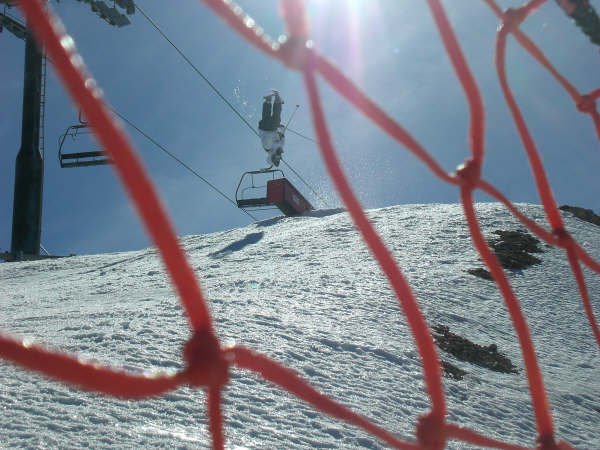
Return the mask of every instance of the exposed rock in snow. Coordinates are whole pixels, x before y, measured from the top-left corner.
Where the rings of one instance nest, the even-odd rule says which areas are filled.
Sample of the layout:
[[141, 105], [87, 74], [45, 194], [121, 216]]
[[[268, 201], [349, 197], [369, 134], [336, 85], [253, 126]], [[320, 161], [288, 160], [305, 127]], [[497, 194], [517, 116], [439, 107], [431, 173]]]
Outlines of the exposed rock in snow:
[[540, 241], [527, 232], [519, 230], [513, 231], [495, 230], [493, 233], [499, 237], [489, 239], [488, 243], [491, 247], [500, 261], [503, 267], [507, 269], [519, 270], [527, 268], [535, 264], [539, 264], [541, 260], [530, 253], [539, 253], [543, 250], [539, 247]]
[[576, 217], [587, 222], [600, 226], [600, 216], [594, 213], [593, 210], [575, 206], [563, 205], [558, 208], [571, 213]]
[[467, 372], [459, 368], [453, 364], [443, 360], [441, 361], [444, 374], [444, 376], [458, 381], [463, 379]]
[[491, 274], [487, 269], [481, 268], [477, 268], [473, 269], [467, 269], [467, 273], [469, 273], [480, 278], [482, 278], [488, 280], [493, 281], [493, 278]]
[[494, 371], [506, 373], [518, 373], [518, 370], [506, 356], [498, 351], [496, 344], [491, 344], [487, 346], [482, 346], [471, 341], [450, 331], [448, 326], [438, 324], [433, 327], [433, 336], [438, 346], [443, 350], [451, 354], [460, 360], [469, 362]]
[[[532, 255], [531, 253], [539, 253], [543, 251], [540, 247], [540, 241], [527, 232], [520, 230], [511, 231], [503, 230], [496, 230], [492, 232], [498, 237], [488, 238], [488, 244], [492, 249], [500, 261], [501, 265], [506, 269], [513, 270], [521, 270], [541, 262], [540, 258]], [[477, 268], [475, 269], [468, 269], [467, 272], [475, 276], [488, 280], [493, 280], [493, 278], [488, 270], [483, 268]]]

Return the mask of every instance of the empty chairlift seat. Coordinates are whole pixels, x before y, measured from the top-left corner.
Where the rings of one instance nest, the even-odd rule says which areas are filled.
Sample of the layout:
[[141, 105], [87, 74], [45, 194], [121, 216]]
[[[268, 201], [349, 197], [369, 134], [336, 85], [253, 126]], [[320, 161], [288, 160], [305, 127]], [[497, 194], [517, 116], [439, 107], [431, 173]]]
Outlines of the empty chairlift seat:
[[[81, 145], [82, 141], [87, 145], [91, 145], [90, 132], [87, 123], [83, 122], [80, 117], [80, 123], [75, 125], [69, 126], [65, 132], [59, 139], [59, 149], [58, 153], [60, 166], [61, 168], [82, 167], [110, 164], [112, 162], [102, 150], [70, 151], [69, 148], [76, 144]], [[81, 138], [87, 135], [86, 139]]]
[[60, 164], [62, 168], [75, 167], [82, 167], [89, 166], [110, 164], [111, 160], [107, 158], [106, 154], [101, 151], [86, 151], [88, 152], [62, 153], [60, 156]]

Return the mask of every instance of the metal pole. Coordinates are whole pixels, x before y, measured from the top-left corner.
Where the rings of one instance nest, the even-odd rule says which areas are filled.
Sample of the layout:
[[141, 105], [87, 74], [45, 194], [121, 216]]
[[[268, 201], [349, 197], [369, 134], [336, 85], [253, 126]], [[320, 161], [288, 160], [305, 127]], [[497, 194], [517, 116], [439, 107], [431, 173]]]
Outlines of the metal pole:
[[285, 133], [287, 130], [293, 118], [299, 107], [299, 105], [296, 105], [295, 108], [290, 117], [288, 120], [287, 124], [286, 124], [283, 132]]
[[42, 55], [32, 35], [28, 34], [26, 40], [24, 77], [22, 121], [22, 134], [21, 147], [16, 158], [11, 251], [17, 260], [21, 254], [39, 255], [41, 234], [43, 179], [43, 159], [39, 150], [42, 71]]

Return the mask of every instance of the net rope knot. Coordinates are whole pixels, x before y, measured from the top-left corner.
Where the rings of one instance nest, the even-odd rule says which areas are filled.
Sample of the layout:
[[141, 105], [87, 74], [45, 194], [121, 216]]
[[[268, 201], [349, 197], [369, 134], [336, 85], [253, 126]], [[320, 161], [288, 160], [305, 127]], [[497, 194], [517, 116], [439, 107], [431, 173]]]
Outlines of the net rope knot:
[[313, 41], [311, 40], [295, 36], [290, 36], [285, 38], [278, 51], [280, 55], [281, 60], [288, 68], [300, 71], [310, 71], [315, 65], [315, 55], [313, 49]]
[[541, 435], [537, 440], [539, 445], [535, 448], [538, 450], [575, 450], [575, 448], [569, 444], [563, 441], [556, 442], [553, 435]]
[[469, 158], [457, 167], [455, 174], [455, 179], [459, 181], [460, 185], [469, 190], [473, 190], [477, 184], [480, 178], [480, 163], [472, 158]]
[[573, 244], [573, 240], [571, 236], [565, 228], [560, 227], [553, 230], [552, 234], [556, 237], [557, 241], [557, 246], [565, 249], [569, 247]]
[[578, 110], [583, 113], [593, 114], [596, 110], [596, 102], [594, 98], [590, 95], [582, 95], [576, 105]]
[[501, 29], [505, 29], [507, 32], [511, 33], [515, 31], [521, 24], [526, 18], [528, 14], [527, 8], [523, 7], [519, 8], [509, 8], [505, 10], [503, 14], [502, 19]]
[[183, 356], [187, 366], [185, 373], [188, 384], [194, 387], [218, 387], [226, 385], [229, 380], [229, 369], [230, 361], [223, 352], [216, 337], [212, 331], [198, 330], [197, 329], [185, 345], [183, 351]]
[[447, 439], [445, 429], [444, 418], [438, 415], [434, 415], [433, 413], [428, 413], [430, 414], [419, 417], [416, 429], [416, 436], [419, 443], [424, 450], [441, 450], [445, 448]]

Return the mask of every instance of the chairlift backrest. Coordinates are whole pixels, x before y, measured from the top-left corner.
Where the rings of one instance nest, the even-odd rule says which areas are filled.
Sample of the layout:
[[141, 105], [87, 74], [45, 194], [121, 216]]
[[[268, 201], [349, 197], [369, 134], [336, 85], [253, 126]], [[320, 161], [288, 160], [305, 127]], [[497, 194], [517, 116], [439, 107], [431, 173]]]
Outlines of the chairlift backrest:
[[[290, 182], [285, 177], [283, 173], [280, 169], [275, 169], [271, 170], [264, 170], [245, 172], [242, 176], [236, 190], [236, 201], [238, 207], [245, 210], [270, 209], [277, 208], [287, 216], [292, 216], [297, 215], [314, 208]], [[255, 178], [258, 178], [261, 184], [257, 185]]]
[[59, 148], [58, 152], [60, 168], [81, 167], [110, 164], [112, 162], [102, 150], [93, 150], [73, 152], [69, 152], [65, 151], [65, 142], [68, 136], [74, 141], [76, 141], [79, 134], [88, 129], [88, 123], [82, 120], [80, 114], [79, 119], [79, 124], [69, 126], [65, 132], [59, 137]]
[[266, 186], [268, 181], [275, 179], [284, 177], [283, 172], [279, 169], [271, 170], [258, 170], [245, 172], [240, 179], [236, 191], [236, 200], [238, 207], [242, 208], [265, 209], [274, 207], [267, 200], [267, 191]]

